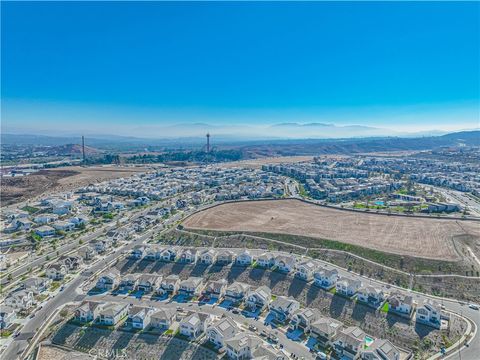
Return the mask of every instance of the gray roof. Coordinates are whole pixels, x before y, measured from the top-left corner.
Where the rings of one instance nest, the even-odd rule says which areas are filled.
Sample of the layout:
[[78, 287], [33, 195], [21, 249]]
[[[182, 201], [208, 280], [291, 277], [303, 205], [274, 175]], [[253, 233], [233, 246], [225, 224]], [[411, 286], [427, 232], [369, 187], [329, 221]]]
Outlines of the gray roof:
[[226, 345], [227, 345], [236, 350], [242, 349], [248, 346], [252, 351], [262, 343], [262, 341], [258, 336], [242, 332], [229, 339], [225, 340]]
[[225, 339], [227, 339], [233, 337], [237, 332], [238, 334], [239, 330], [236, 324], [233, 320], [230, 319], [225, 317], [221, 319], [217, 322], [209, 327], [208, 329], [213, 330], [214, 330], [218, 333]]

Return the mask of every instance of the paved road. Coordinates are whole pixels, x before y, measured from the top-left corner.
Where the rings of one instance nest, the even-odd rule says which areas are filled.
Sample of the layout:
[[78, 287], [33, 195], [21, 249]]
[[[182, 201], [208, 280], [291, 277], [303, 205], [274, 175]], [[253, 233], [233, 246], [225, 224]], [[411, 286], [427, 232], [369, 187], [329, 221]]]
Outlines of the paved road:
[[[56, 248], [58, 249], [47, 254], [43, 254], [34, 258], [29, 258], [26, 264], [17, 267], [7, 272], [7, 274], [11, 274], [13, 278], [15, 278], [29, 272], [34, 269], [52, 261], [54, 257], [50, 256], [50, 260], [46, 260], [48, 255], [59, 253], [60, 254], [64, 254], [87, 245], [90, 241], [96, 240], [99, 236], [103, 235], [104, 231], [108, 231], [117, 228], [119, 229], [126, 228], [130, 225], [129, 222], [134, 221], [141, 216], [145, 214], [152, 209], [150, 208], [145, 209], [145, 210], [132, 214], [126, 218], [127, 221], [119, 227], [115, 223], [111, 223], [95, 231], [73, 240], [73, 239], [68, 243]], [[10, 282], [5, 275], [0, 282], [2, 286], [6, 286]], [[78, 244], [81, 239], [85, 243], [82, 245]], [[162, 205], [156, 204], [154, 206], [160, 206]]]
[[304, 345], [298, 342], [293, 341], [287, 338], [283, 332], [264, 325], [263, 322], [255, 320], [254, 318], [247, 318], [240, 314], [235, 314], [220, 306], [204, 305], [199, 306], [197, 303], [182, 303], [161, 301], [163, 302], [150, 300], [133, 298], [132, 296], [125, 297], [114, 296], [106, 294], [108, 295], [102, 295], [94, 296], [95, 299], [100, 299], [105, 301], [118, 302], [144, 306], [150, 306], [160, 308], [171, 308], [175, 309], [179, 307], [186, 311], [199, 311], [209, 313], [216, 316], [220, 316], [225, 315], [240, 324], [255, 325], [260, 333], [263, 329], [268, 333], [274, 333], [279, 339], [279, 343], [283, 344], [285, 351], [289, 354], [293, 353], [300, 357], [304, 357], [306, 359], [313, 359], [312, 355]]
[[437, 191], [444, 195], [447, 201], [451, 202], [458, 203], [463, 206], [469, 208], [469, 209], [473, 216], [480, 217], [480, 202], [475, 200], [474, 198], [468, 196], [468, 194], [460, 191], [433, 186], [427, 185], [422, 185], [427, 189], [432, 188]]
[[12, 341], [2, 355], [3, 360], [17, 359], [21, 353], [25, 350], [28, 345], [28, 341], [47, 318], [51, 314], [58, 308], [69, 302], [75, 301], [79, 295], [77, 291], [82, 285], [92, 274], [102, 269], [105, 265], [121, 255], [124, 251], [128, 251], [137, 245], [141, 244], [158, 230], [154, 228], [147, 231], [146, 233], [130, 242], [113, 253], [109, 254], [105, 259], [95, 263], [88, 268], [88, 275], [83, 272], [72, 281], [65, 286], [64, 290], [51, 299], [39, 310], [35, 312], [35, 317], [27, 322], [23, 327], [19, 336]]
[[[62, 305], [75, 300], [79, 300], [79, 295], [76, 290], [87, 280], [89, 276], [81, 274], [65, 287], [64, 291], [46, 303], [42, 309], [36, 312], [36, 316], [25, 324], [19, 337], [15, 338], [2, 355], [2, 359], [16, 359], [21, 352], [28, 346], [28, 338], [32, 336], [36, 329], [40, 327], [47, 317]], [[96, 263], [89, 268], [90, 272], [95, 272], [103, 268], [105, 264], [112, 261], [126, 251], [148, 239], [155, 230], [151, 229], [144, 234], [132, 241], [115, 252], [107, 256], [105, 260]], [[478, 329], [480, 329], [480, 312], [469, 308], [467, 305], [463, 305], [457, 301], [444, 299], [442, 302], [448, 310], [467, 317], [472, 320]], [[479, 359], [480, 349], [480, 331], [477, 331], [476, 335], [470, 342], [470, 346], [448, 357], [449, 360], [475, 360]], [[340, 276], [348, 276], [361, 279], [365, 284], [370, 283], [379, 287], [390, 288], [394, 287], [375, 280], [351, 273], [345, 270], [324, 262], [319, 262], [338, 269]], [[417, 303], [421, 304], [425, 299], [434, 298], [425, 294], [411, 293]], [[297, 345], [305, 351], [304, 346], [289, 340], [284, 343], [293, 343], [291, 350], [287, 348], [289, 352], [294, 352], [299, 355], [303, 353], [296, 347]], [[170, 224], [180, 219], [183, 215], [179, 213], [167, 220], [166, 224]], [[259, 325], [255, 324], [258, 328], [263, 329], [263, 324]], [[247, 320], [243, 316], [241, 322]], [[282, 340], [281, 333], [277, 336]], [[235, 318], [235, 314], [228, 313]], [[126, 301], [132, 302], [130, 298]], [[144, 299], [140, 301], [144, 304]]]

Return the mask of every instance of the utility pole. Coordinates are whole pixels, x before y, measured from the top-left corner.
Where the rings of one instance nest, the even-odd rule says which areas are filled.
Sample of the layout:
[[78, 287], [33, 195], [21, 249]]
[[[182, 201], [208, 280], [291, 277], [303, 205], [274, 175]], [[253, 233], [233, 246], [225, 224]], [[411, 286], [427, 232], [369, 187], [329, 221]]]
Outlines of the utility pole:
[[84, 166], [86, 162], [85, 153], [85, 144], [84, 137], [82, 134], [82, 149], [83, 161]]

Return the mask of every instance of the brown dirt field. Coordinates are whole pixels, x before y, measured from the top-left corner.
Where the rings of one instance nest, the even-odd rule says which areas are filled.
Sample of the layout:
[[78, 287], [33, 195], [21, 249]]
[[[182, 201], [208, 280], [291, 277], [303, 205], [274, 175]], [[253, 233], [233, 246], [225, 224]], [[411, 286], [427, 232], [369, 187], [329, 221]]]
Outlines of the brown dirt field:
[[395, 216], [387, 216], [332, 209], [309, 204], [296, 200], [273, 201], [254, 201], [223, 204], [197, 213], [186, 219], [183, 224], [186, 228], [224, 231], [280, 233], [333, 240], [391, 253], [452, 261], [459, 259], [453, 239], [467, 234], [478, 242], [480, 238], [480, 225], [462, 220], [460, 227], [455, 220], [426, 219]]
[[293, 163], [304, 162], [313, 160], [313, 156], [282, 156], [278, 157], [268, 157], [252, 159], [236, 161], [232, 162], [222, 163], [221, 166], [231, 168], [231, 167], [256, 168], [261, 168], [262, 165], [269, 164], [274, 164]]
[[98, 167], [87, 167], [74, 166], [43, 170], [27, 176], [8, 178], [1, 178], [1, 201], [2, 207], [28, 200], [33, 200], [38, 197], [47, 192], [76, 190], [76, 188], [90, 184], [121, 177], [127, 177], [139, 172], [145, 172], [147, 169], [143, 167], [116, 167], [112, 166]]

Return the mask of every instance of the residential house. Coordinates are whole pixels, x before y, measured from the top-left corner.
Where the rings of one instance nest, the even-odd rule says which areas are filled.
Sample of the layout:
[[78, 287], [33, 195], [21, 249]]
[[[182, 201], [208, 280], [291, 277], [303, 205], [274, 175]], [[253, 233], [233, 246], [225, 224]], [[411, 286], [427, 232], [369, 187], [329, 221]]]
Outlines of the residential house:
[[100, 310], [104, 305], [104, 303], [92, 301], [83, 301], [79, 307], [75, 310], [75, 314], [74, 316], [76, 320], [82, 323], [87, 323], [95, 320], [100, 314]]
[[224, 295], [225, 300], [232, 302], [233, 304], [237, 304], [241, 302], [245, 297], [250, 289], [250, 285], [243, 283], [239, 282], [235, 282], [227, 286], [225, 293], [225, 297]]
[[45, 278], [39, 277], [34, 276], [26, 279], [21, 283], [21, 289], [25, 290], [30, 291], [35, 295], [41, 294], [42, 293], [47, 290], [52, 282], [52, 281], [49, 277]]
[[51, 265], [47, 268], [45, 273], [48, 278], [55, 281], [59, 281], [63, 279], [68, 272], [68, 268], [65, 264], [61, 263], [57, 263]]
[[219, 250], [217, 254], [217, 258], [216, 263], [220, 265], [227, 265], [233, 262], [235, 256], [233, 252], [229, 250]]
[[417, 322], [432, 326], [436, 328], [440, 328], [441, 324], [441, 306], [438, 302], [428, 299], [423, 302], [422, 306], [417, 307], [416, 316], [416, 320]]
[[0, 329], [8, 329], [13, 323], [16, 319], [17, 318], [15, 309], [14, 308], [7, 306], [1, 306], [0, 309]]
[[118, 324], [120, 320], [124, 318], [128, 315], [128, 311], [129, 305], [122, 303], [107, 303], [101, 308], [99, 312], [99, 316], [96, 318], [96, 322], [102, 325], [109, 326], [114, 326]]
[[33, 306], [34, 302], [34, 297], [33, 292], [24, 290], [21, 290], [10, 293], [5, 299], [5, 305], [11, 307], [21, 310], [25, 310], [29, 309]]
[[381, 305], [385, 299], [385, 295], [383, 291], [377, 287], [371, 286], [363, 286], [358, 289], [357, 294], [357, 300], [362, 302], [375, 308]]
[[176, 311], [175, 309], [171, 309], [165, 308], [167, 309], [161, 309], [155, 312], [151, 315], [150, 321], [150, 325], [155, 328], [167, 330], [171, 326], [174, 321], [176, 317]]
[[58, 219], [58, 215], [48, 214], [43, 214], [39, 215], [34, 218], [34, 222], [38, 224], [43, 224], [43, 225], [54, 222], [55, 221]]
[[143, 273], [145, 274], [139, 274], [141, 275], [138, 277], [136, 286], [136, 290], [148, 293], [158, 288], [158, 287], [161, 283], [162, 279], [162, 275]]
[[60, 262], [66, 265], [69, 271], [74, 271], [79, 269], [83, 262], [82, 263], [82, 258], [79, 256], [73, 255], [75, 256], [70, 256], [64, 255], [66, 256], [61, 256], [58, 260], [58, 262]]
[[296, 258], [294, 256], [288, 255], [277, 255], [275, 258], [275, 265], [277, 269], [278, 270], [282, 272], [288, 273], [294, 270], [296, 262]]
[[223, 297], [228, 283], [226, 279], [221, 279], [219, 280], [213, 281], [209, 281], [203, 290], [202, 293], [203, 296], [209, 299], [219, 299]]
[[21, 230], [28, 231], [32, 228], [33, 224], [33, 222], [26, 218], [15, 219], [15, 225], [17, 230]]
[[120, 275], [118, 271], [119, 270], [113, 269], [101, 275], [97, 281], [96, 286], [97, 289], [110, 291], [117, 287], [120, 281]]
[[339, 278], [341, 279], [337, 280], [336, 287], [336, 294], [342, 295], [348, 297], [353, 297], [361, 286], [362, 284], [360, 280], [351, 279], [349, 278]]
[[52, 224], [52, 225], [55, 230], [60, 231], [71, 231], [75, 229], [75, 224], [65, 221], [57, 221]]
[[210, 324], [212, 320], [212, 315], [200, 312], [193, 312], [188, 315], [179, 322], [179, 330], [180, 334], [185, 336], [191, 339], [195, 339], [199, 337], [203, 333], [204, 333], [206, 329]]
[[52, 227], [47, 225], [43, 225], [35, 229], [35, 233], [41, 237], [47, 237], [55, 235], [55, 229]]
[[150, 261], [155, 261], [160, 259], [161, 253], [163, 249], [157, 246], [151, 246], [147, 248], [146, 247], [144, 254], [144, 259]]
[[326, 347], [334, 342], [335, 337], [336, 337], [339, 330], [343, 327], [343, 323], [339, 321], [332, 318], [326, 317], [321, 317], [314, 321], [310, 326], [310, 335], [315, 338], [322, 347]]
[[390, 295], [388, 299], [389, 307], [389, 311], [404, 316], [410, 317], [413, 311], [413, 299], [411, 295], [406, 295], [396, 291]]
[[135, 245], [137, 246], [133, 247], [129, 255], [129, 258], [134, 260], [138, 260], [142, 258], [144, 255], [145, 251], [145, 247], [141, 245]]
[[52, 211], [54, 214], [61, 215], [65, 215], [69, 213], [72, 209], [73, 205], [71, 202], [65, 201], [57, 201], [59, 202], [54, 202], [52, 205]]
[[248, 333], [242, 332], [225, 341], [226, 349], [227, 356], [231, 359], [235, 360], [248, 359], [256, 358], [254, 354], [255, 350], [261, 346], [263, 342], [258, 336]]
[[98, 240], [91, 242], [91, 244], [94, 248], [97, 253], [105, 253], [112, 245], [110, 240], [106, 239], [100, 239], [102, 240]]
[[142, 330], [147, 328], [151, 322], [151, 316], [154, 312], [154, 309], [150, 307], [137, 306], [133, 306], [128, 309], [128, 317], [125, 325], [130, 327], [134, 329], [138, 329]]
[[314, 284], [324, 289], [329, 290], [335, 286], [338, 279], [338, 271], [335, 269], [324, 269], [326, 268], [319, 270], [314, 273]]
[[95, 255], [95, 250], [90, 246], [83, 246], [85, 247], [81, 247], [78, 251], [78, 254], [82, 257], [84, 261], [90, 261], [94, 259]]
[[304, 261], [297, 265], [295, 275], [296, 277], [306, 281], [310, 281], [313, 279], [315, 271], [317, 267], [316, 264], [311, 261]]
[[177, 249], [172, 247], [164, 249], [163, 249], [160, 254], [160, 260], [166, 262], [175, 261], [177, 254]]
[[241, 266], [249, 266], [251, 265], [253, 261], [253, 257], [248, 250], [244, 250], [239, 254], [237, 255], [235, 260], [235, 264]]
[[374, 342], [361, 352], [361, 360], [400, 360], [400, 353], [399, 349], [388, 340], [380, 339], [375, 339]]
[[310, 332], [311, 325], [316, 321], [322, 317], [320, 312], [316, 309], [307, 308], [303, 309], [300, 309], [295, 312], [291, 319], [290, 326], [294, 329], [299, 329], [306, 333]]
[[365, 337], [366, 335], [363, 330], [357, 327], [348, 327], [348, 328], [340, 330], [337, 335], [333, 344], [333, 348], [338, 357], [342, 358], [351, 359], [357, 359], [360, 355], [362, 350], [365, 343]]
[[264, 253], [257, 257], [256, 261], [256, 265], [263, 268], [271, 268], [275, 263], [275, 258], [272, 253], [266, 252], [268, 253]]
[[136, 287], [138, 283], [138, 279], [139, 275], [137, 274], [129, 274], [122, 277], [119, 283], [119, 291], [133, 291]]
[[84, 224], [86, 224], [87, 220], [86, 218], [82, 217], [73, 217], [69, 219], [69, 222], [74, 224], [76, 226], [74, 227], [79, 227]]
[[209, 265], [214, 264], [216, 261], [217, 255], [215, 250], [211, 249], [206, 249], [200, 253], [200, 261], [202, 264]]
[[160, 286], [157, 291], [157, 293], [161, 295], [165, 295], [166, 294], [171, 295], [175, 294], [178, 290], [180, 282], [178, 275], [173, 274], [164, 278], [161, 282]]
[[271, 313], [275, 320], [279, 322], [283, 322], [291, 318], [294, 313], [300, 308], [300, 303], [292, 297], [279, 296], [269, 304], [270, 315]]
[[253, 311], [258, 310], [258, 309], [262, 310], [267, 307], [270, 302], [271, 298], [271, 289], [267, 286], [261, 286], [256, 289], [248, 293], [246, 299], [246, 306]]
[[235, 322], [225, 316], [215, 323], [210, 325], [206, 330], [206, 334], [209, 341], [217, 347], [221, 348], [225, 346], [225, 341], [237, 335], [240, 331]]
[[185, 250], [181, 251], [178, 257], [178, 261], [182, 263], [195, 263], [197, 260], [197, 250], [195, 249], [183, 249]]
[[199, 296], [203, 287], [203, 278], [201, 277], [189, 277], [189, 278], [180, 282], [178, 292], [181, 295], [189, 297]]

